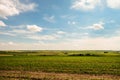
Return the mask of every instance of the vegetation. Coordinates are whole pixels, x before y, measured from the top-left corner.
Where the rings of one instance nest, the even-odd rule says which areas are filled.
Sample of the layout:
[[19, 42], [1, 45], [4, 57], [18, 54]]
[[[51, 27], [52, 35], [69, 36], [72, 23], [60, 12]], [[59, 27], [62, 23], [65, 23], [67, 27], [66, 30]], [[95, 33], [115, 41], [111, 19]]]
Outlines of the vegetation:
[[40, 72], [45, 72], [60, 73], [77, 74], [81, 74], [98, 75], [109, 75], [120, 76], [120, 53], [117, 51], [0, 51], [0, 71], [23, 71]]

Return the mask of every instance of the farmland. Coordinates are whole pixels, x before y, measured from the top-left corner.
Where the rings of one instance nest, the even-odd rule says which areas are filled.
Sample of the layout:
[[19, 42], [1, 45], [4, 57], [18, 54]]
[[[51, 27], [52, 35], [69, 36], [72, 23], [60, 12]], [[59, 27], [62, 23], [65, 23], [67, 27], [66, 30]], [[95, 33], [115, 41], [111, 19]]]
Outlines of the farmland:
[[[80, 76], [81, 75], [85, 75], [83, 76], [83, 80], [84, 80], [84, 78], [89, 78], [86, 76], [99, 76], [92, 79], [103, 79], [103, 78], [107, 80], [107, 79], [116, 80], [114, 79], [119, 80], [120, 78], [120, 53], [117, 51], [48, 51], [44, 50], [42, 51], [0, 51], [0, 78], [4, 80], [9, 79], [13, 79], [17, 78], [17, 79], [21, 78], [24, 80], [24, 79], [37, 80], [53, 80], [57, 79], [57, 80], [61, 79], [55, 76], [64, 75], [66, 75], [66, 77], [61, 78], [64, 80], [69, 79], [67, 80], [71, 79], [71, 77], [67, 75], [71, 75], [72, 76], [72, 80], [74, 80], [76, 75], [76, 79], [78, 77], [79, 80]], [[41, 78], [41, 76], [39, 79], [39, 75], [36, 79], [35, 74], [39, 74], [43, 75], [43, 73], [47, 75], [47, 76]], [[31, 76], [33, 76], [32, 79]], [[52, 76], [54, 77], [51, 77]], [[82, 80], [82, 77], [81, 78]]]

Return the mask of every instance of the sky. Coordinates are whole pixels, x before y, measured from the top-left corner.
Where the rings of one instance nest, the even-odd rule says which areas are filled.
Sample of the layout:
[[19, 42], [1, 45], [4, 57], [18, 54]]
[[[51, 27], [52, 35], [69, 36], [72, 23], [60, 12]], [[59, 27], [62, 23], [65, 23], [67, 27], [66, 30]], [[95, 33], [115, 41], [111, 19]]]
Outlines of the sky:
[[120, 0], [0, 0], [0, 50], [120, 50]]

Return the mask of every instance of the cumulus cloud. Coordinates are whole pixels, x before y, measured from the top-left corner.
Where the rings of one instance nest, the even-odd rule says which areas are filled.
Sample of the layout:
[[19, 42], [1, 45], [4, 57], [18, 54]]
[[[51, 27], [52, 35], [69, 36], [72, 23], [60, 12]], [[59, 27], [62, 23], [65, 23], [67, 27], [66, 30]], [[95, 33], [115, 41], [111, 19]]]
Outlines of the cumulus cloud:
[[7, 25], [2, 21], [0, 21], [0, 25], [1, 27], [5, 27]]
[[93, 24], [93, 25], [88, 28], [90, 28], [96, 30], [104, 29], [104, 27], [100, 24]]
[[85, 29], [89, 29], [98, 30], [104, 29], [103, 23], [104, 24], [103, 22], [99, 22], [101, 23], [96, 23], [91, 26], [86, 27]]
[[26, 4], [19, 1], [21, 0], [0, 0], [0, 17], [3, 18], [7, 19], [8, 16], [11, 16], [18, 15], [23, 12], [34, 10], [34, 9], [37, 5], [34, 3], [30, 3]]
[[46, 21], [51, 22], [49, 23], [54, 23], [55, 21], [55, 16], [45, 16], [42, 18]]
[[36, 25], [27, 25], [27, 29], [32, 32], [40, 32], [44, 29], [43, 28]]
[[[112, 9], [120, 9], [120, 0], [104, 0], [106, 1], [102, 0], [72, 0], [74, 1], [71, 7], [71, 9], [81, 10], [86, 11], [95, 9], [97, 6], [101, 7], [105, 6], [103, 7], [108, 7]], [[105, 5], [105, 3], [106, 3], [106, 4]]]
[[16, 27], [14, 26], [12, 26], [8, 29], [10, 30], [0, 31], [0, 35], [4, 35], [11, 36], [16, 37], [14, 36], [19, 36], [23, 37], [27, 35], [32, 35], [37, 33], [35, 32], [40, 32], [44, 29], [43, 28], [36, 25], [20, 25]]
[[101, 0], [76, 0], [73, 2], [73, 6], [72, 4], [71, 9], [82, 10], [86, 10], [84, 11], [91, 10], [95, 9], [95, 7], [99, 5], [101, 2]]
[[120, 0], [106, 0], [107, 2], [107, 6], [114, 9], [120, 9]]

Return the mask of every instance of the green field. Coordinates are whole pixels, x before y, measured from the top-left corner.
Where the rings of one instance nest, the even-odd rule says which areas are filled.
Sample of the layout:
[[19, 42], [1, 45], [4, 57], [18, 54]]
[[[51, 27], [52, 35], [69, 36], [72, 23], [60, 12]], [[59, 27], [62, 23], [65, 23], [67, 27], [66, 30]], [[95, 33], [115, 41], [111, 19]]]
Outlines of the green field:
[[[39, 72], [55, 73], [59, 73], [76, 74], [81, 74], [98, 75], [107, 75], [120, 76], [120, 53], [117, 51], [1, 51], [0, 54], [0, 71], [22, 71]], [[47, 78], [46, 80], [48, 80]]]

